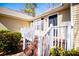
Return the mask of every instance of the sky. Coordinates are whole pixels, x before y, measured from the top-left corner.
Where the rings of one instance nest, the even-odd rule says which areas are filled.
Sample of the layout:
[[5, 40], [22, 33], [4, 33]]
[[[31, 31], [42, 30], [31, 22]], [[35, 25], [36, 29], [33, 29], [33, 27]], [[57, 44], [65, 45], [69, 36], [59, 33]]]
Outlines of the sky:
[[[20, 11], [21, 11], [25, 8], [25, 4], [23, 3], [0, 3], [0, 7], [3, 7], [15, 10]], [[48, 7], [48, 3], [38, 3], [37, 6], [36, 11], [36, 15], [39, 15], [43, 13]]]

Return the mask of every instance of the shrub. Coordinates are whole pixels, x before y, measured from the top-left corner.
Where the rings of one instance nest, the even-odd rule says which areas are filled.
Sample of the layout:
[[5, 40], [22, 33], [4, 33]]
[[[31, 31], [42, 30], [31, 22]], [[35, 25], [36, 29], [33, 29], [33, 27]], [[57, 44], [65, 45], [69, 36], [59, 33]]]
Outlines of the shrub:
[[0, 33], [4, 33], [11, 32], [9, 30], [0, 30]]
[[72, 49], [71, 51], [71, 55], [74, 56], [79, 56], [79, 50]]
[[56, 56], [56, 49], [55, 48], [51, 48], [50, 51], [50, 56]]
[[63, 48], [59, 48], [55, 47], [57, 48], [51, 48], [50, 51], [50, 56], [61, 56], [65, 55], [65, 52]]
[[59, 53], [58, 48], [51, 48], [49, 53], [51, 53], [48, 55], [53, 56], [59, 56]]
[[50, 56], [79, 56], [79, 50], [71, 49], [70, 51], [66, 51], [62, 48], [51, 48], [50, 51]]
[[18, 44], [21, 38], [21, 34], [18, 32], [12, 32], [4, 30], [1, 30], [0, 33], [0, 50], [4, 51], [6, 53], [16, 53], [14, 52], [18, 51]]
[[79, 50], [72, 49], [69, 51], [65, 51], [65, 56], [79, 56]]
[[57, 48], [58, 52], [58, 56], [64, 56], [65, 54], [65, 50], [62, 48]]
[[67, 56], [71, 56], [71, 51], [65, 51], [65, 54], [63, 55]]

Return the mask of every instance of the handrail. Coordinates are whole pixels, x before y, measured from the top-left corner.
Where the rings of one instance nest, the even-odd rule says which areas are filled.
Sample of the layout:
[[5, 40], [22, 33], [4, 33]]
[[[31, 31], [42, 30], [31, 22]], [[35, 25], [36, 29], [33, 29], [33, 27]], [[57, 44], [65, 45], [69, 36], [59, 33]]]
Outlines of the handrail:
[[52, 23], [49, 28], [48, 26], [48, 29], [44, 31], [43, 32], [42, 37], [43, 37], [47, 34], [50, 29], [55, 28], [59, 28], [66, 27], [68, 26], [52, 26]]
[[48, 29], [44, 31], [43, 32], [42, 37], [44, 37], [52, 27], [52, 26], [51, 24], [49, 28], [48, 26]]

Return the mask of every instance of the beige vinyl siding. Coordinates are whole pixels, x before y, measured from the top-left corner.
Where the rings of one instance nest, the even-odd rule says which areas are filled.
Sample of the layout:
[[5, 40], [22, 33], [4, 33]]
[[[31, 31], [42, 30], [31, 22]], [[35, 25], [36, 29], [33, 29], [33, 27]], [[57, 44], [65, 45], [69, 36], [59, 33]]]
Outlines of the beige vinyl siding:
[[68, 21], [70, 21], [70, 8], [63, 10], [59, 12], [58, 13], [58, 26], [66, 26]]
[[0, 21], [8, 30], [15, 31], [20, 31], [21, 28], [25, 27], [29, 27], [31, 22], [26, 21], [22, 20], [9, 17], [4, 16], [6, 17], [4, 17], [3, 15], [1, 18], [0, 16]]
[[74, 47], [74, 48], [78, 49], [77, 48], [79, 49], [79, 4], [73, 4], [75, 5], [72, 4], [71, 8], [72, 10], [71, 11], [73, 24], [74, 28], [73, 26], [73, 34], [74, 32], [73, 37], [73, 41], [74, 45], [73, 43]]
[[8, 30], [4, 25], [0, 22], [0, 30]]

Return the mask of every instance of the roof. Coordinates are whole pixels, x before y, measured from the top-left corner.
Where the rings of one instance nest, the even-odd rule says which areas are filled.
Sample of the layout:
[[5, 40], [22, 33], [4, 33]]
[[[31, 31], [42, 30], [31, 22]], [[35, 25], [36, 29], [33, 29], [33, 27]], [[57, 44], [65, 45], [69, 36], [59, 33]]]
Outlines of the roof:
[[31, 21], [32, 21], [34, 17], [30, 16], [25, 13], [20, 12], [6, 8], [4, 8], [0, 7], [0, 16], [1, 14], [14, 17], [21, 19], [19, 20]]
[[70, 4], [66, 3], [63, 4], [58, 7], [50, 9], [42, 13], [42, 14], [35, 17], [30, 16], [25, 13], [20, 12], [6, 8], [0, 8], [0, 14], [1, 14], [14, 17], [21, 19], [19, 20], [31, 21], [36, 20], [45, 16], [47, 16], [51, 14], [64, 9], [69, 8]]
[[45, 16], [47, 16], [58, 11], [63, 10], [67, 8], [69, 8], [70, 4], [66, 3], [65, 3], [61, 5], [60, 6], [55, 8], [49, 9], [41, 14], [41, 15], [36, 16], [34, 19], [35, 20], [36, 20]]

